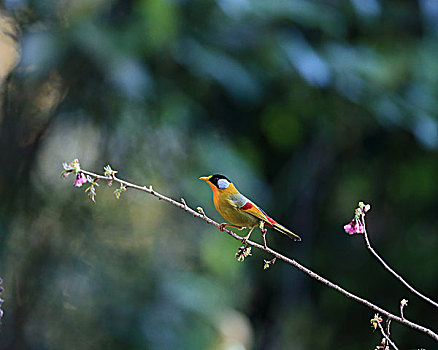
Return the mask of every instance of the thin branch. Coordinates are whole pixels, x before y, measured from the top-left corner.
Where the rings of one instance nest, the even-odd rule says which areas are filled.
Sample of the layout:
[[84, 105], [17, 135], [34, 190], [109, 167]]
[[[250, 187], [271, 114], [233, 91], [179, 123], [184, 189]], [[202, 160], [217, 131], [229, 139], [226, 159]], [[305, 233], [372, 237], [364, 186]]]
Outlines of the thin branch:
[[396, 350], [398, 350], [397, 346], [395, 344], [389, 337], [389, 331], [387, 335], [387, 332], [386, 334], [380, 322], [377, 322], [377, 324], [383, 336], [390, 345]]
[[424, 300], [430, 303], [434, 306], [438, 308], [438, 303], [429, 298], [418, 291], [407, 282], [388, 265], [377, 253], [373, 248], [371, 245], [367, 232], [365, 225], [365, 221], [363, 217], [362, 218], [362, 219], [364, 227], [364, 231], [363, 235], [365, 240], [366, 245], [368, 249], [384, 267], [386, 269], [392, 274], [403, 284], [413, 293], [415, 294]]
[[[0, 296], [0, 326], [2, 322], [1, 323], [2, 319], [1, 321], [3, 314], [3, 310], [1, 308], [2, 304], [4, 301]], [[0, 295], [4, 290], [2, 286], [1, 288], [1, 285], [3, 281], [1, 277], [0, 278]]]
[[[232, 231], [224, 227], [223, 231], [239, 241], [248, 245], [259, 249], [266, 252], [283, 261], [299, 269], [314, 279], [335, 290], [349, 298], [354, 300], [380, 313], [390, 319], [398, 322], [428, 335], [438, 342], [438, 334], [431, 330], [423, 326], [391, 313], [367, 300], [356, 295], [346, 290], [334, 283], [324, 278], [298, 262], [294, 259], [291, 259], [269, 248], [252, 241], [246, 240]], [[183, 210], [213, 226], [219, 227], [219, 223], [206, 216], [204, 212], [200, 213], [192, 209], [185, 204], [174, 200], [161, 194], [149, 187], [133, 184], [118, 178], [114, 175], [107, 177], [84, 170], [80, 168], [80, 172], [96, 178], [109, 181], [113, 180], [123, 185], [127, 188], [131, 188], [146, 192]]]
[[391, 319], [387, 319], [386, 324], [386, 332], [389, 337], [391, 333], [390, 331]]

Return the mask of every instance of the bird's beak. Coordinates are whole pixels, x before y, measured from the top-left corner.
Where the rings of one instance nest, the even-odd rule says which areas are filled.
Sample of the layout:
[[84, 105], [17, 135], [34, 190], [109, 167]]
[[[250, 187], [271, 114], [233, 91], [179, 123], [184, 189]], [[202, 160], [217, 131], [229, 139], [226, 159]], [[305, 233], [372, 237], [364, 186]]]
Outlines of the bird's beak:
[[199, 179], [204, 181], [208, 181], [210, 177], [208, 176], [203, 176], [205, 177], [200, 177]]

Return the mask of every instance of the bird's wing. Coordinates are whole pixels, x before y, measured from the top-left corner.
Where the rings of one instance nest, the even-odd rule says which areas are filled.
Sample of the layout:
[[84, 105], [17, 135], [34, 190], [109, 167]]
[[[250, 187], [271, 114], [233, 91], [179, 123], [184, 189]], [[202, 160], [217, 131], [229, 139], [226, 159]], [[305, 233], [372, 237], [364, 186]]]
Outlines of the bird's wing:
[[254, 203], [242, 195], [239, 195], [242, 197], [238, 197], [238, 200], [234, 201], [235, 205], [237, 204], [238, 209], [251, 215], [255, 217], [264, 222], [265, 222], [265, 226], [273, 227], [295, 241], [301, 241], [300, 237], [277, 222], [271, 218], [259, 207]]
[[297, 235], [280, 224], [271, 218], [259, 207], [248, 199], [247, 202], [242, 206], [239, 209], [254, 216], [262, 221], [264, 221], [266, 226], [272, 227], [295, 241], [301, 241], [301, 238]]
[[276, 224], [276, 222], [272, 219], [259, 207], [254, 203], [248, 199], [246, 198], [245, 197], [246, 200], [244, 204], [239, 207], [239, 211], [240, 210], [247, 213], [252, 215], [261, 220], [269, 224]]

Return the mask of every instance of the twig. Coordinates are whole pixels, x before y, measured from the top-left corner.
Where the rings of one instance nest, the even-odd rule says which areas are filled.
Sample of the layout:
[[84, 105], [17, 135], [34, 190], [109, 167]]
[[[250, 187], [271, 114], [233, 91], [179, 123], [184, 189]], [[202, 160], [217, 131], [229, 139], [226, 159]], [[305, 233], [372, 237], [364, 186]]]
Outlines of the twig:
[[262, 233], [263, 242], [264, 244], [264, 248], [267, 248], [267, 242], [266, 238], [267, 230], [264, 225], [264, 223], [262, 220], [260, 223], [260, 229]]
[[[1, 321], [3, 314], [3, 310], [1, 308], [2, 304], [4, 301], [0, 296], [0, 326], [2, 322], [1, 323], [2, 319]], [[1, 276], [0, 278], [0, 295], [4, 290], [2, 286], [1, 288], [2, 281], [3, 283]]]
[[386, 324], [386, 332], [389, 337], [390, 335], [390, 331], [391, 319], [387, 319]]
[[400, 314], [403, 319], [404, 319], [404, 306], [405, 308], [408, 304], [408, 300], [406, 299], [402, 299], [400, 302]]
[[[431, 330], [423, 326], [391, 313], [367, 300], [356, 295], [348, 291], [319, 275], [295, 260], [287, 257], [269, 248], [252, 241], [247, 240], [244, 242], [244, 238], [240, 236], [228, 229], [224, 228], [222, 232], [225, 232], [237, 240], [248, 245], [259, 249], [274, 256], [274, 257], [294, 266], [314, 279], [335, 290], [349, 298], [354, 300], [380, 313], [390, 319], [403, 324], [413, 329], [417, 330], [426, 334], [438, 342], [438, 334]], [[203, 220], [209, 224], [214, 226], [219, 227], [219, 223], [206, 216], [204, 212], [200, 213], [183, 204], [161, 194], [153, 190], [151, 186], [139, 186], [118, 178], [115, 175], [106, 177], [95, 173], [80, 169], [80, 172], [99, 179], [115, 181], [123, 185], [127, 188], [131, 188], [146, 192], [181, 209], [186, 211], [195, 217]]]
[[386, 334], [380, 322], [377, 322], [377, 324], [383, 336], [392, 347], [396, 350], [398, 350], [397, 346], [395, 344], [389, 337], [389, 331], [387, 335], [387, 332]]
[[206, 215], [202, 207], [197, 207], [197, 211], [201, 214], [202, 214], [203, 217], [206, 217]]
[[182, 202], [184, 206], [184, 210], [187, 211], [188, 209], [188, 207], [184, 199], [185, 198], [181, 198], [181, 202]]
[[424, 295], [415, 289], [398, 274], [381, 258], [373, 248], [370, 243], [370, 242], [365, 225], [365, 221], [363, 217], [362, 218], [364, 229], [363, 235], [365, 240], [366, 245], [368, 249], [377, 259], [384, 267], [386, 269], [392, 274], [412, 292], [424, 300], [430, 303], [436, 307], [438, 308], [438, 303], [434, 301], [428, 297]]
[[269, 260], [264, 260], [264, 267], [265, 271], [267, 269], [274, 264], [275, 264], [277, 258], [275, 256], [273, 259]]

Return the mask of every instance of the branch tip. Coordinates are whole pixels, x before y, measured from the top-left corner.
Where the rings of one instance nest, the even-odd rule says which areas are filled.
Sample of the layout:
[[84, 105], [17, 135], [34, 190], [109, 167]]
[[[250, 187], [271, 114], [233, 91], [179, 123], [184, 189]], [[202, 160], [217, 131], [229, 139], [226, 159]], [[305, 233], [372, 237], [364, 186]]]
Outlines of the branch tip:
[[181, 201], [184, 206], [184, 210], [187, 211], [188, 211], [188, 207], [184, 199], [185, 198], [181, 198]]
[[203, 217], [206, 218], [206, 215], [202, 207], [198, 206], [197, 209], [197, 211], [201, 214], [202, 214]]
[[404, 307], [408, 306], [408, 300], [406, 299], [402, 299], [400, 302], [400, 314], [402, 319], [404, 319]]

